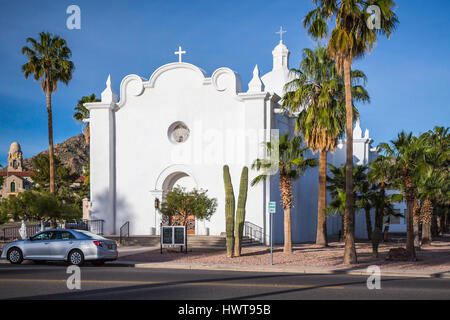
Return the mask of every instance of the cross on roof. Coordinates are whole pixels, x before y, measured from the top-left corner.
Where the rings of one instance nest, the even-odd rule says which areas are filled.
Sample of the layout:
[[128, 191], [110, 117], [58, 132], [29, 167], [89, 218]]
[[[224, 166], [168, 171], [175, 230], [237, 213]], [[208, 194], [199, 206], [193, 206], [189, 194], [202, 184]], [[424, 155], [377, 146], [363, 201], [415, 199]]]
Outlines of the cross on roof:
[[284, 33], [288, 32], [284, 30], [283, 31], [282, 26], [280, 26], [280, 31], [278, 32], [276, 32], [276, 34], [280, 34], [280, 41], [282, 41], [283, 33]]
[[182, 54], [186, 54], [186, 51], [182, 51], [182, 48], [180, 44], [179, 49], [179, 50], [173, 53], [176, 54], [179, 56], [179, 63], [183, 62], [182, 61]]

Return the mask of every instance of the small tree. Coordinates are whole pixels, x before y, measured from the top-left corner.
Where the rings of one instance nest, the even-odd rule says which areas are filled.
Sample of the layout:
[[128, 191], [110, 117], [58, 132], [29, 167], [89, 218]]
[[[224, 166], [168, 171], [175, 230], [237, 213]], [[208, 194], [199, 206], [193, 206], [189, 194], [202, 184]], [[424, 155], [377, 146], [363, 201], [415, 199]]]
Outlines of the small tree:
[[[77, 174], [71, 173], [71, 169], [63, 165], [58, 157], [56, 155], [54, 159], [55, 175], [55, 195], [61, 200], [63, 200], [68, 203], [74, 203], [79, 197], [77, 191], [71, 186], [77, 177]], [[49, 170], [49, 158], [48, 154], [45, 154], [33, 159], [33, 164], [34, 168], [33, 173], [33, 181], [36, 185], [35, 189], [39, 191], [49, 191], [49, 183], [50, 179]]]
[[269, 141], [264, 144], [269, 159], [256, 159], [252, 165], [252, 169], [261, 170], [264, 172], [252, 180], [251, 187], [265, 180], [272, 174], [269, 169], [274, 167], [274, 161], [278, 164], [280, 181], [280, 194], [284, 211], [284, 253], [292, 253], [291, 215], [291, 210], [293, 203], [293, 198], [292, 185], [295, 180], [299, 179], [308, 168], [317, 166], [317, 160], [312, 158], [306, 158], [305, 155], [307, 148], [302, 148], [302, 138], [299, 136], [295, 136], [291, 139], [287, 133], [280, 136], [278, 145]]
[[206, 194], [208, 190], [200, 190], [194, 189], [191, 191], [186, 191], [186, 188], [176, 187], [168, 192], [164, 201], [161, 206], [161, 213], [165, 216], [171, 218], [175, 218], [176, 222], [175, 223], [185, 227], [190, 215], [200, 220], [209, 220], [214, 212], [216, 211], [217, 203], [217, 199], [213, 198], [209, 198]]
[[9, 197], [1, 201], [0, 206], [0, 221], [38, 219], [51, 219], [55, 221], [58, 219], [73, 219], [81, 217], [81, 208], [73, 204], [67, 203], [47, 191], [40, 192], [35, 190], [28, 190], [23, 192], [19, 193], [17, 197]]

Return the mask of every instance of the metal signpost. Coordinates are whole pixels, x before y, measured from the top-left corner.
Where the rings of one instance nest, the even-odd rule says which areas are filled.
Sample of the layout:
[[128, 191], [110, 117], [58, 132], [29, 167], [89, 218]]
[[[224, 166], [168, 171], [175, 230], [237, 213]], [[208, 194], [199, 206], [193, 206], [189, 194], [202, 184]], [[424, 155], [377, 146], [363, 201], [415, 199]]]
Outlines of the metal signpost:
[[270, 216], [270, 264], [273, 265], [273, 226], [273, 217], [276, 211], [276, 202], [274, 201], [270, 201], [268, 204], [268, 209]]

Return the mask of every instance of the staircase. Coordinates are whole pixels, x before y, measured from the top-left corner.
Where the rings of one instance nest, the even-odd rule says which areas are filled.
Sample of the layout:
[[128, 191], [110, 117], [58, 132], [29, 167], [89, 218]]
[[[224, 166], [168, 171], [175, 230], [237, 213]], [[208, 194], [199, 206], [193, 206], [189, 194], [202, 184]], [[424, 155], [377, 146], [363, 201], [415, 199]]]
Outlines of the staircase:
[[[188, 235], [187, 239], [187, 243], [188, 247], [205, 247], [221, 249], [226, 249], [226, 238], [223, 236], [208, 236], [192, 235]], [[141, 246], [160, 247], [160, 235], [144, 235], [142, 236], [131, 236], [122, 238], [122, 246]], [[250, 246], [261, 245], [261, 243], [252, 239], [251, 237], [243, 236], [242, 247], [246, 247]], [[106, 238], [119, 242], [120, 238], [120, 235], [107, 235]]]

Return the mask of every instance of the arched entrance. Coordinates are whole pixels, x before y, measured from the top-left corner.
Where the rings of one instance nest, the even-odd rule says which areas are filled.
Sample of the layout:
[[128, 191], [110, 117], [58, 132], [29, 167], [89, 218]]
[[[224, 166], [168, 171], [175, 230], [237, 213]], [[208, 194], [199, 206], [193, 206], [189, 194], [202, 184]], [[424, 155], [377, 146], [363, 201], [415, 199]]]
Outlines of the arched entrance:
[[[156, 186], [157, 190], [162, 190], [162, 201], [165, 202], [165, 195], [171, 190], [176, 187], [184, 188], [189, 191], [197, 187], [197, 183], [191, 174], [190, 175], [184, 166], [177, 165], [166, 168], [160, 175], [157, 182]], [[195, 228], [196, 222], [194, 216], [190, 216], [186, 225], [188, 234], [195, 234], [196, 232]], [[169, 220], [161, 217], [161, 221], [163, 225], [168, 225], [177, 224], [177, 218]]]

